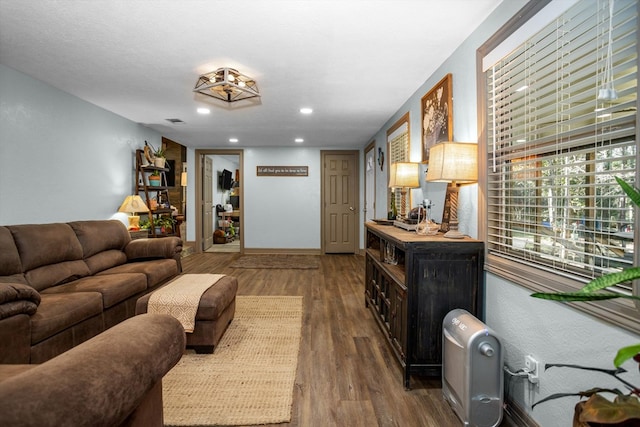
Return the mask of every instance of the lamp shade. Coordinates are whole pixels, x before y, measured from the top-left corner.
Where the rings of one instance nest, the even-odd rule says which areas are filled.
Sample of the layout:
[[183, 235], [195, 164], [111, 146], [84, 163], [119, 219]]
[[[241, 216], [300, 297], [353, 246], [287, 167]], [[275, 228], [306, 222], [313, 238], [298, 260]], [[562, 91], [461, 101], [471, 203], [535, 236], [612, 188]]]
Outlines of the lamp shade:
[[187, 185], [187, 172], [182, 172], [181, 175], [181, 186], [186, 187]]
[[118, 210], [120, 212], [132, 213], [145, 212], [150, 212], [146, 204], [143, 200], [139, 195], [131, 195], [126, 197], [124, 201]]
[[391, 164], [390, 171], [389, 188], [417, 188], [420, 186], [419, 181], [419, 164], [410, 162], [398, 162]]
[[473, 143], [444, 142], [435, 145], [430, 149], [429, 158], [429, 164], [426, 177], [426, 181], [433, 182], [443, 182], [472, 183], [477, 181], [477, 144]]

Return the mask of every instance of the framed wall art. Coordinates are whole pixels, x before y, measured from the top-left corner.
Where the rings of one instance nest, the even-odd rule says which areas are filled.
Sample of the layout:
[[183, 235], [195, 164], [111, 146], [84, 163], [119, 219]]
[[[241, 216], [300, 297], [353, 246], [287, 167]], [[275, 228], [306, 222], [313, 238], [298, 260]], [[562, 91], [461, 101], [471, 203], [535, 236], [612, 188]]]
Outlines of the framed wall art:
[[429, 159], [429, 150], [436, 144], [441, 142], [453, 140], [453, 120], [452, 97], [452, 74], [447, 74], [444, 78], [437, 83], [421, 100], [422, 117], [422, 161], [428, 163]]

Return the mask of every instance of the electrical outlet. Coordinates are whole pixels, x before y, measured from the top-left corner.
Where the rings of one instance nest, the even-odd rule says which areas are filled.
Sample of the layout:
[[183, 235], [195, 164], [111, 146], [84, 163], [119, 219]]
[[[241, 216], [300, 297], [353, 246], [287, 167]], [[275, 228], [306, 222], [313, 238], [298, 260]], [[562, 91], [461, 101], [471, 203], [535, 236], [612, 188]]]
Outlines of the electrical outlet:
[[532, 355], [526, 355], [525, 358], [525, 369], [528, 374], [528, 380], [534, 384], [539, 382], [539, 363]]

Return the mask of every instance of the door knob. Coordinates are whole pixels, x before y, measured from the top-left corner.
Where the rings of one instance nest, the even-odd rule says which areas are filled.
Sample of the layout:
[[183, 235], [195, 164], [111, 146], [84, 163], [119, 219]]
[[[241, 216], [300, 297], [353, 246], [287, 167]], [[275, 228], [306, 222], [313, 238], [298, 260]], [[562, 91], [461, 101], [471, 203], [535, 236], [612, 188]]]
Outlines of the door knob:
[[350, 212], [351, 211], [354, 211], [354, 207], [349, 207]]

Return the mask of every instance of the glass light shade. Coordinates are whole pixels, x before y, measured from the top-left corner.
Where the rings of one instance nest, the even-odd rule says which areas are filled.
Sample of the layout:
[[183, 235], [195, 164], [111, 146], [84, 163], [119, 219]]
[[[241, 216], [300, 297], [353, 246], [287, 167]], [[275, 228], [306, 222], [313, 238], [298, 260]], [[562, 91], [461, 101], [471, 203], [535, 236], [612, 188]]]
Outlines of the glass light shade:
[[391, 165], [390, 170], [389, 188], [417, 188], [420, 186], [419, 181], [419, 164], [410, 162], [396, 162]]
[[425, 181], [434, 182], [472, 183], [477, 181], [477, 144], [473, 143], [444, 142], [435, 145], [430, 149], [429, 156], [429, 165]]

